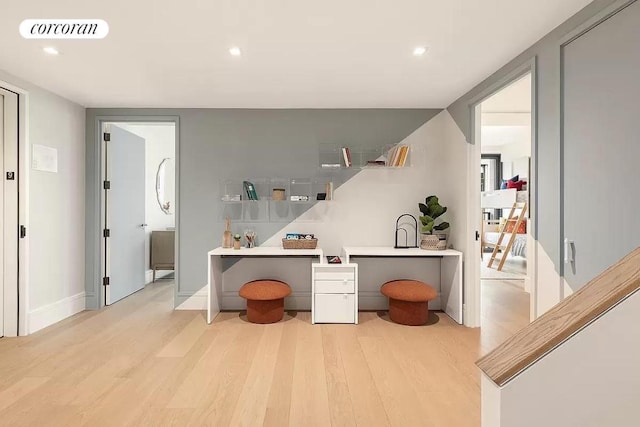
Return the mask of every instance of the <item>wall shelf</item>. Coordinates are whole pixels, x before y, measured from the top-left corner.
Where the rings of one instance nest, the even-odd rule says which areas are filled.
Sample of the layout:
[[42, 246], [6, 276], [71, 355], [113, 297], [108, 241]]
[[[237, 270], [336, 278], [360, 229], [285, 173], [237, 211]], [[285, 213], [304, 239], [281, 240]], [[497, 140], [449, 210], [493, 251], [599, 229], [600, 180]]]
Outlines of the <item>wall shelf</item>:
[[[221, 209], [220, 219], [228, 218], [237, 223], [288, 223], [298, 218], [319, 202], [325, 202], [331, 200], [318, 200], [318, 193], [327, 193], [327, 185], [331, 181], [335, 189], [337, 182], [328, 178], [256, 178], [246, 180], [254, 185], [258, 200], [249, 200], [243, 185], [243, 180], [228, 180], [223, 183], [220, 191]], [[304, 221], [317, 221], [321, 219], [319, 214], [312, 217], [307, 216]], [[283, 197], [282, 192], [284, 192], [284, 201], [278, 198]], [[326, 214], [326, 208], [322, 211]]]
[[[390, 155], [392, 155], [394, 148], [399, 144], [392, 144], [377, 148], [373, 148], [360, 145], [344, 145], [327, 143], [319, 144], [319, 169], [324, 170], [372, 169], [401, 169], [410, 165], [410, 150], [409, 145], [403, 162], [403, 166], [393, 166], [390, 164], [392, 160]], [[348, 149], [351, 160], [351, 165], [347, 166], [343, 149]], [[369, 163], [375, 161], [386, 162], [382, 165], [373, 165]], [[400, 159], [396, 159], [398, 164]]]

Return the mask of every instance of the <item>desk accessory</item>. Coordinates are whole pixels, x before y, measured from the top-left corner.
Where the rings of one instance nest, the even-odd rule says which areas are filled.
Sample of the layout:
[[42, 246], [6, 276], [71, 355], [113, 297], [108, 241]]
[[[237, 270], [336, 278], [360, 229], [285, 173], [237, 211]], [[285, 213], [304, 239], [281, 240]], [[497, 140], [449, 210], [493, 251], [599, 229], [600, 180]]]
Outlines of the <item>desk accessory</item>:
[[286, 199], [285, 194], [285, 189], [281, 188], [274, 188], [272, 192], [272, 200], [283, 201]]
[[239, 234], [235, 234], [234, 237], [233, 248], [237, 250], [239, 250], [241, 246], [241, 241], [240, 243], [241, 235]]
[[[418, 248], [417, 240], [418, 230], [417, 221], [415, 217], [408, 213], [406, 213], [399, 216], [396, 221], [395, 234], [395, 243], [394, 248], [398, 249], [413, 248]], [[412, 226], [414, 230], [414, 244], [410, 246], [409, 243], [409, 232], [405, 226]], [[399, 241], [399, 237], [400, 231], [404, 231], [405, 240], [405, 244], [400, 246]], [[401, 219], [406, 217], [414, 220], [412, 221], [407, 218], [407, 222], [400, 223]]]
[[249, 248], [253, 248], [255, 247], [256, 233], [254, 230], [249, 229], [244, 231], [244, 235], [246, 242], [246, 247]]
[[304, 234], [288, 233], [285, 238], [282, 239], [283, 249], [316, 249], [318, 238], [317, 240], [313, 234]]
[[258, 197], [254, 184], [248, 181], [243, 181], [243, 186], [245, 191], [247, 195], [247, 199], [250, 200], [258, 200]]
[[226, 223], [226, 227], [224, 233], [223, 232], [222, 247], [225, 248], [231, 248], [232, 246], [232, 235], [231, 230], [230, 219], [231, 218], [227, 217], [225, 219]]

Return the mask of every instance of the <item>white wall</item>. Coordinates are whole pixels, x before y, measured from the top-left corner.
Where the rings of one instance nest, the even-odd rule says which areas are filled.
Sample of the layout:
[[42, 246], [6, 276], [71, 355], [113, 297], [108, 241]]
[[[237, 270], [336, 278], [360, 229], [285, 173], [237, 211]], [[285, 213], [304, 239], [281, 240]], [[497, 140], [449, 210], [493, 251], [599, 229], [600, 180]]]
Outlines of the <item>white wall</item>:
[[482, 384], [482, 425], [489, 427], [579, 426], [584, 427], [615, 426], [636, 426], [640, 417], [640, 378], [638, 364], [640, 357], [640, 328], [628, 326], [637, 325], [640, 320], [640, 292], [637, 292], [565, 342], [501, 388], [484, 378]]
[[[165, 230], [170, 227], [175, 227], [175, 190], [171, 194], [167, 194], [167, 200], [172, 201], [171, 214], [167, 215], [159, 207], [156, 195], [156, 174], [159, 166], [163, 159], [170, 158], [175, 162], [175, 125], [171, 123], [149, 123], [141, 124], [117, 123], [118, 126], [145, 139], [145, 222], [148, 226], [146, 230], [145, 261], [146, 269], [150, 271], [150, 238], [152, 230]], [[174, 185], [169, 187], [175, 189]]]
[[28, 330], [33, 332], [84, 309], [84, 280], [85, 258], [84, 249], [85, 215], [85, 108], [0, 70], [0, 80], [29, 91], [28, 139], [29, 151], [32, 143], [56, 148], [58, 152], [58, 173], [29, 170], [29, 220], [27, 226], [29, 243]]

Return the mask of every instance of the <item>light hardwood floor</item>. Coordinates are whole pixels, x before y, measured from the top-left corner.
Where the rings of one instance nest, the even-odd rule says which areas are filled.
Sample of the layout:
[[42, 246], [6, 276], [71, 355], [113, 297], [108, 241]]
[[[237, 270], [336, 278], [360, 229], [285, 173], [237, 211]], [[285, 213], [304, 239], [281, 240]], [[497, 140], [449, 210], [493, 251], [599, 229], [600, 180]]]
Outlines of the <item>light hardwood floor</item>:
[[515, 293], [495, 287], [485, 294], [493, 300], [488, 306], [494, 315], [483, 319], [483, 330], [460, 327], [442, 312], [432, 314], [433, 325], [411, 328], [390, 323], [386, 315], [370, 312], [360, 313], [360, 325], [311, 325], [309, 312], [290, 313], [277, 325], [253, 325], [237, 313], [222, 313], [211, 326], [206, 324], [203, 311], [172, 311], [173, 286], [165, 283], [148, 286], [142, 291], [104, 310], [84, 312], [28, 337], [0, 339], [0, 425], [23, 426], [127, 425], [298, 426], [479, 426], [480, 414], [479, 372], [474, 362], [524, 324], [521, 314], [511, 314]]

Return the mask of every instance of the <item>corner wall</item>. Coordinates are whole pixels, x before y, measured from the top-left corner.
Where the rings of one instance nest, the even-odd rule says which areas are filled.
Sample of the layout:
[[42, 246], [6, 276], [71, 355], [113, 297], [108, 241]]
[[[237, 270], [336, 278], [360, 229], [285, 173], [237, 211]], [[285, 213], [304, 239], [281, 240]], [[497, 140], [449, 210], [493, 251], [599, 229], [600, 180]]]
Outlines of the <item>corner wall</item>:
[[31, 333], [65, 318], [84, 309], [85, 269], [84, 243], [85, 203], [85, 146], [84, 142], [85, 108], [0, 70], [0, 79], [29, 92], [28, 151], [35, 144], [56, 148], [58, 152], [58, 173], [29, 170], [29, 220], [27, 225], [27, 237], [29, 241], [29, 262], [28, 331]]

